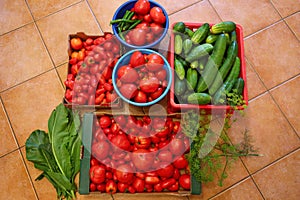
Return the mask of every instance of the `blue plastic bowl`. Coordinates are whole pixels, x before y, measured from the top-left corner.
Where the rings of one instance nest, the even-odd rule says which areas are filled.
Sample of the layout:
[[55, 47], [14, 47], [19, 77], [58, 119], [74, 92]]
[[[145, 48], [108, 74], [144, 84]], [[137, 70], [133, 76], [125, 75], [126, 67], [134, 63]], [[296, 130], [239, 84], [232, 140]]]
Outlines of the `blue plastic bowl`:
[[[171, 68], [167, 60], [166, 60], [164, 56], [157, 52], [149, 49], [133, 49], [125, 54], [119, 59], [114, 68], [112, 74], [112, 80], [114, 88], [114, 89], [119, 97], [126, 102], [132, 105], [137, 106], [150, 106], [158, 102], [164, 98], [168, 93], [170, 89], [172, 81], [172, 73]], [[163, 58], [164, 62], [164, 64], [163, 68], [167, 71], [167, 75], [166, 79], [168, 82], [168, 84], [161, 96], [154, 100], [150, 102], [142, 103], [138, 103], [124, 97], [119, 90], [119, 88], [117, 86], [117, 72], [119, 68], [130, 63], [129, 62], [131, 56], [135, 51], [139, 51], [144, 54], [150, 54], [154, 53], [159, 55]]]
[[[159, 4], [158, 3], [151, 0], [147, 0], [150, 2], [150, 6], [151, 8], [156, 6], [161, 8], [166, 18], [166, 20], [164, 30], [160, 37], [156, 40], [153, 43], [141, 46], [138, 46], [129, 44], [125, 41], [119, 36], [117, 28], [117, 24], [113, 24], [112, 27], [113, 32], [117, 39], [124, 45], [132, 49], [141, 48], [151, 48], [155, 46], [161, 42], [161, 41], [166, 35], [168, 31], [169, 25], [169, 20], [168, 15], [165, 9]], [[121, 19], [124, 15], [126, 11], [127, 10], [131, 10], [134, 6], [134, 4], [138, 1], [136, 0], [130, 0], [121, 5], [116, 11], [112, 19], [112, 20]]]

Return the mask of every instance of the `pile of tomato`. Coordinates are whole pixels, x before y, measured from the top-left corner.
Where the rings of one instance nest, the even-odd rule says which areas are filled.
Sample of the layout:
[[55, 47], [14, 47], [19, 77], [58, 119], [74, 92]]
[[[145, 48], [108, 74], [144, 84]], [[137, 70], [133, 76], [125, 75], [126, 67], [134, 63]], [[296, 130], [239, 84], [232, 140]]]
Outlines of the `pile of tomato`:
[[180, 128], [180, 122], [172, 118], [155, 117], [151, 118], [148, 116], [141, 117], [129, 116], [123, 116], [119, 115], [114, 117], [103, 115], [94, 118], [92, 147], [91, 151], [92, 155], [90, 162], [90, 191], [97, 191], [110, 193], [123, 192], [135, 193], [146, 192], [156, 192], [169, 191], [174, 192], [180, 190], [190, 190], [191, 183], [188, 162], [184, 155], [189, 152], [189, 139], [182, 132]]
[[156, 53], [144, 54], [140, 51], [136, 50], [130, 57], [129, 63], [120, 67], [117, 71], [117, 75], [116, 84], [121, 94], [127, 99], [139, 103], [143, 103], [150, 102], [160, 97], [165, 90], [168, 84], [167, 77], [167, 72], [164, 66], [164, 60], [160, 55]]
[[126, 34], [124, 38], [127, 43], [135, 45], [140, 46], [153, 43], [155, 41], [159, 38], [164, 30], [165, 25], [166, 21], [166, 17], [163, 11], [160, 7], [155, 6], [151, 8], [150, 6], [150, 2], [147, 0], [138, 0], [134, 5], [134, 7], [129, 11], [134, 12], [134, 14], [131, 18], [131, 20], [139, 20], [137, 25], [132, 29], [127, 31], [126, 29], [120, 31], [125, 31], [125, 35]]
[[64, 83], [66, 87], [65, 97], [66, 101], [73, 104], [86, 105], [104, 105], [115, 101], [117, 95], [113, 92], [112, 77], [112, 71], [120, 55], [120, 43], [115, 39], [111, 33], [106, 33], [102, 36], [96, 37], [89, 37], [85, 39], [78, 37], [74, 37], [70, 39], [70, 48], [71, 52], [69, 60], [69, 66], [67, 78]]

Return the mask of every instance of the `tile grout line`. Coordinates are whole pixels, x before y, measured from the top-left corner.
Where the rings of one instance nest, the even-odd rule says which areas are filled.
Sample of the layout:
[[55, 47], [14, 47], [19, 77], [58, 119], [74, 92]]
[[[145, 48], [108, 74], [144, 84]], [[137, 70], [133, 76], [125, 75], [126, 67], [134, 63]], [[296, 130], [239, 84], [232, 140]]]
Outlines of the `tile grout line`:
[[190, 7], [194, 6], [194, 5], [204, 1], [205, 0], [198, 0], [200, 1], [196, 1], [196, 2], [181, 8], [180, 9], [173, 12], [168, 13], [169, 17], [170, 16], [179, 12]]
[[209, 3], [219, 18], [219, 20], [220, 18], [222, 22], [223, 20], [219, 14], [216, 9], [213, 5], [210, 0], [208, 0]]
[[104, 33], [103, 29], [101, 27], [100, 23], [97, 18], [92, 8], [91, 7], [89, 2], [87, 1], [89, 0], [84, 0], [86, 3], [91, 13], [94, 18], [94, 20], [95, 20], [98, 27], [102, 33]]
[[14, 150], [0, 157], [1, 158], [5, 156], [14, 152], [18, 151], [21, 157], [22, 162], [29, 180], [31, 186], [33, 190], [35, 196], [37, 200], [39, 199], [37, 193], [36, 188], [35, 188], [31, 177], [28, 169], [24, 159], [23, 155], [21, 151], [21, 148], [17, 139], [14, 129], [13, 129], [11, 121], [8, 115], [8, 113], [6, 109], [3, 101], [1, 95], [0, 98], [0, 102], [3, 108], [6, 118], [8, 122], [14, 139], [16, 144], [17, 144], [17, 149]]

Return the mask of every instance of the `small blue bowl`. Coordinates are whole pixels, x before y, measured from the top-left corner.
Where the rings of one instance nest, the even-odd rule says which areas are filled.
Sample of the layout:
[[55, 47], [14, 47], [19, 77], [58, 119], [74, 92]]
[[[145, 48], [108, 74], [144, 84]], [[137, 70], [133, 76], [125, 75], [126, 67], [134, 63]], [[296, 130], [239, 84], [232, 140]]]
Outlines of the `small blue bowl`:
[[[132, 49], [143, 48], [151, 48], [155, 46], [161, 42], [161, 41], [166, 35], [168, 31], [169, 25], [169, 20], [168, 15], [166, 11], [161, 5], [154, 1], [150, 0], [148, 0], [150, 3], [150, 8], [154, 7], [156, 6], [161, 8], [166, 18], [165, 26], [164, 27], [163, 26], [164, 30], [159, 38], [153, 42], [153, 43], [141, 46], [137, 46], [135, 45], [129, 44], [120, 37], [118, 33], [117, 24], [113, 24], [112, 27], [113, 32], [116, 37], [121, 43], [127, 47]], [[131, 10], [134, 6], [134, 4], [138, 1], [136, 0], [130, 0], [121, 5], [116, 11], [113, 16], [112, 20], [121, 19], [124, 15], [126, 11], [127, 10]]]
[[[170, 89], [172, 81], [172, 71], [170, 66], [168, 62], [164, 56], [157, 52], [149, 49], [133, 49], [122, 56], [118, 61], [114, 67], [112, 74], [112, 80], [114, 88], [114, 89], [119, 97], [126, 102], [132, 105], [141, 107], [144, 106], [150, 106], [157, 103], [158, 102], [164, 98], [168, 93]], [[163, 68], [167, 71], [167, 75], [166, 79], [168, 83], [167, 86], [160, 97], [150, 102], [142, 103], [135, 102], [128, 99], [123, 96], [119, 90], [119, 89], [116, 82], [117, 82], [117, 72], [119, 68], [125, 65], [129, 64], [130, 58], [132, 54], [137, 51], [139, 51], [144, 54], [150, 54], [154, 53], [157, 54], [162, 57], [164, 61], [164, 65]]]

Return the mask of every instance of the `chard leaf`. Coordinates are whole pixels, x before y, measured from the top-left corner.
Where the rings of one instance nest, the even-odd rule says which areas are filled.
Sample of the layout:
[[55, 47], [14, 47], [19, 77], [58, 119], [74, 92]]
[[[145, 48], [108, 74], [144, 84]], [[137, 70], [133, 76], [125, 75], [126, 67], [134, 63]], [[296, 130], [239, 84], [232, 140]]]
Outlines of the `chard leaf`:
[[[80, 170], [80, 159], [81, 143], [81, 137], [78, 137], [81, 135], [79, 135], [74, 142], [71, 150], [71, 161], [73, 165], [73, 177], [72, 175], [71, 180], [75, 180], [74, 179], [76, 175]], [[81, 131], [80, 132], [81, 134]]]

